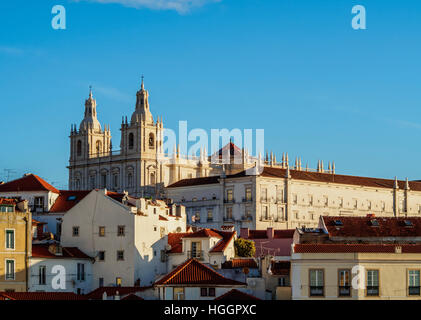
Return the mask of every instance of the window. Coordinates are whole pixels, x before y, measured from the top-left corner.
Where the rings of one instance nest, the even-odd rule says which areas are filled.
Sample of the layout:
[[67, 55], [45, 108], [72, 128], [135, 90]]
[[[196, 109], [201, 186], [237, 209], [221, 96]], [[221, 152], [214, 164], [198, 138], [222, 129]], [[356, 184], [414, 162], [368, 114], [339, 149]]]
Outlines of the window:
[[367, 270], [367, 296], [378, 296], [379, 294], [379, 271], [377, 270]]
[[13, 260], [6, 260], [6, 267], [5, 280], [15, 280], [15, 261]]
[[46, 285], [46, 266], [39, 266], [39, 282], [38, 280], [39, 285]]
[[122, 283], [122, 278], [121, 277], [117, 277], [116, 280], [116, 286], [121, 287]]
[[180, 287], [174, 287], [173, 290], [173, 299], [176, 300], [184, 300], [184, 288]]
[[226, 210], [226, 219], [231, 220], [232, 218], [232, 207], [227, 207]]
[[278, 286], [283, 287], [289, 286], [288, 285], [287, 277], [279, 277], [278, 280]]
[[0, 212], [14, 212], [14, 207], [12, 206], [0, 206]]
[[99, 278], [99, 287], [103, 287], [104, 285], [104, 278], [100, 277], [102, 278]]
[[252, 210], [250, 206], [246, 206], [245, 209], [245, 218], [251, 218], [252, 216]]
[[105, 251], [99, 251], [98, 256], [98, 260], [101, 261], [105, 261]]
[[267, 206], [263, 206], [262, 209], [262, 216], [264, 220], [268, 220], [269, 218], [269, 211]]
[[316, 269], [314, 270], [310, 270], [310, 296], [323, 296], [324, 294], [324, 271], [321, 269]]
[[212, 208], [209, 208], [207, 211], [207, 221], [209, 222], [213, 221], [213, 212]]
[[150, 175], [150, 184], [155, 184], [155, 173], [152, 172]]
[[420, 270], [409, 270], [408, 273], [408, 278], [409, 276], [408, 283], [409, 284], [408, 291], [408, 295], [415, 295], [419, 296], [420, 294]]
[[192, 242], [191, 243], [191, 258], [194, 258], [201, 259], [203, 255], [201, 249], [201, 242], [199, 241], [194, 241]]
[[100, 226], [99, 229], [99, 235], [100, 237], [104, 237], [105, 235], [105, 227], [104, 226]]
[[117, 235], [120, 236], [125, 236], [125, 226], [120, 226], [122, 225], [118, 226]]
[[208, 295], [211, 297], [215, 297], [216, 292], [215, 288], [208, 288]]
[[292, 195], [293, 199], [293, 204], [297, 204], [298, 202], [298, 198], [297, 194], [294, 194]]
[[278, 202], [283, 202], [283, 191], [281, 186], [276, 186], [276, 197]]
[[134, 174], [130, 173], [128, 175], [128, 187], [132, 187], [133, 185], [133, 175]]
[[113, 183], [114, 189], [117, 189], [119, 184], [118, 182], [119, 178], [119, 175], [118, 174], [114, 174], [113, 177]]
[[124, 261], [124, 250], [118, 250], [117, 253], [117, 261]]
[[15, 249], [15, 231], [11, 229], [6, 229], [6, 235], [5, 233], [6, 241], [6, 249]]
[[228, 202], [232, 202], [233, 200], [233, 190], [231, 189], [227, 189], [227, 200]]
[[96, 144], [96, 153], [99, 154], [102, 152], [102, 146], [101, 141], [97, 141]]
[[267, 188], [262, 188], [261, 191], [261, 201], [267, 201]]
[[82, 152], [82, 143], [79, 139], [77, 142], [77, 156], [81, 156]]
[[133, 133], [130, 133], [129, 136], [129, 149], [133, 149], [134, 145], [134, 137]]
[[79, 227], [77, 226], [73, 226], [72, 230], [72, 234], [74, 238], [75, 237], [79, 236]]
[[215, 295], [215, 288], [201, 288], [201, 297], [214, 297]]
[[250, 187], [246, 187], [245, 192], [245, 200], [247, 201], [251, 201], [252, 199], [252, 188]]
[[91, 189], [95, 189], [96, 185], [96, 180], [95, 175], [91, 175], [90, 178], [90, 187]]
[[350, 270], [339, 270], [338, 272], [339, 282], [338, 295], [341, 296], [349, 296], [351, 295], [350, 278]]
[[195, 217], [194, 221], [196, 222], [200, 222], [200, 211], [199, 210], [195, 212]]
[[34, 202], [34, 206], [36, 211], [42, 211], [44, 208], [44, 197], [35, 197]]
[[149, 135], [149, 148], [152, 149], [154, 148], [155, 141], [154, 139], [154, 135], [155, 134], [151, 133]]
[[78, 263], [77, 266], [77, 280], [81, 281], [85, 281], [85, 264], [81, 263]]
[[208, 296], [208, 292], [207, 288], [201, 288], [201, 297], [207, 297]]
[[284, 219], [284, 207], [280, 206], [278, 206], [278, 221], [283, 221]]
[[101, 173], [101, 188], [106, 188], [107, 184], [107, 176], [104, 172], [102, 175]]

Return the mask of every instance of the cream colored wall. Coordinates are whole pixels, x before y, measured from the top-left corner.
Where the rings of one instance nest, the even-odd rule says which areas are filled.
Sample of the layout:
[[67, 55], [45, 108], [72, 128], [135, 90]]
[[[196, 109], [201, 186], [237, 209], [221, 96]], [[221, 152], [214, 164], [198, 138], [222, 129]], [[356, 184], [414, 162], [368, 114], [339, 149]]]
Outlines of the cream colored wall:
[[[353, 299], [383, 300], [394, 299], [421, 299], [420, 296], [407, 296], [408, 277], [407, 273], [409, 269], [421, 270], [421, 254], [408, 254], [356, 253], [302, 254], [293, 253], [291, 261], [292, 287], [292, 299], [298, 300], [307, 299], [315, 300], [320, 299]], [[359, 265], [363, 267], [367, 270], [372, 269], [379, 270], [379, 287], [380, 293], [378, 297], [366, 296], [365, 289], [352, 289], [352, 297], [338, 297], [338, 270], [343, 269], [347, 269], [351, 270], [355, 265]], [[324, 269], [324, 275], [325, 297], [309, 297], [309, 269]]]
[[[27, 288], [25, 262], [25, 248], [29, 249], [26, 255], [30, 256], [31, 252], [31, 228], [32, 220], [31, 213], [16, 212], [12, 213], [8, 212], [0, 212], [0, 291], [10, 290], [14, 290], [17, 292], [21, 292], [26, 291]], [[5, 271], [6, 259], [11, 259], [15, 261], [15, 280], [6, 280], [5, 277], [6, 272]], [[5, 239], [6, 229], [13, 229], [15, 232], [15, 249], [6, 249], [6, 241]], [[28, 220], [27, 246], [25, 246], [25, 241], [26, 223], [23, 219], [26, 217]]]

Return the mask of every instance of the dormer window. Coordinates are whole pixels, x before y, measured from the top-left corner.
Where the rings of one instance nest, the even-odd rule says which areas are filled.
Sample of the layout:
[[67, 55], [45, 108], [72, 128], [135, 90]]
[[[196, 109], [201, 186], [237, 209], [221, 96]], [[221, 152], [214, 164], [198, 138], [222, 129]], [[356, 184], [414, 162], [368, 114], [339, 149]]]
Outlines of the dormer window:
[[371, 222], [370, 220], [371, 226], [378, 227], [379, 225], [379, 224], [378, 220], [374, 219], [372, 219]]
[[404, 223], [405, 227], [413, 227], [414, 226], [412, 222], [413, 221], [408, 220], [404, 220]]

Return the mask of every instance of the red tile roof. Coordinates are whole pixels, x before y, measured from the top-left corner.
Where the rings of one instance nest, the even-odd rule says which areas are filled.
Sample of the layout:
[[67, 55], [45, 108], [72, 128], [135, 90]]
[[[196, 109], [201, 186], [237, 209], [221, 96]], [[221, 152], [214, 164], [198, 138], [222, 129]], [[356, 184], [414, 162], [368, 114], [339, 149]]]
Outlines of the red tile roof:
[[48, 244], [33, 244], [32, 247], [32, 258], [46, 258], [63, 259], [67, 259], [71, 258], [76, 259], [93, 259], [87, 255], [79, 249], [76, 247], [62, 247], [62, 255], [56, 255], [52, 253], [48, 250], [49, 246]]
[[244, 300], [262, 300], [249, 294], [243, 292], [236, 289], [232, 289], [226, 293], [214, 299], [215, 300], [231, 300], [235, 301]]
[[0, 198], [0, 205], [16, 205], [18, 201], [15, 199], [4, 198]]
[[225, 154], [229, 152], [229, 156], [231, 157], [235, 156], [240, 157], [242, 157], [242, 150], [233, 143], [231, 141], [214, 154], [216, 157], [216, 155], [220, 158], [222, 158]]
[[421, 253], [421, 244], [336, 244], [331, 243], [327, 244], [294, 244], [294, 253], [395, 253], [396, 247], [401, 247], [403, 253]]
[[[290, 170], [291, 178], [299, 180], [322, 182], [331, 183], [344, 184], [377, 188], [386, 188], [393, 189], [394, 183], [394, 179], [386, 179], [366, 177], [355, 176], [335, 174], [303, 171], [295, 170]], [[219, 183], [219, 176], [211, 176], [213, 177], [186, 179], [181, 180], [167, 187], [181, 187], [208, 184], [215, 184]], [[265, 166], [260, 176], [275, 178], [284, 178], [286, 174], [286, 169]], [[409, 181], [410, 190], [421, 191], [421, 182], [415, 181]], [[247, 175], [245, 170], [236, 174], [226, 176], [229, 178], [243, 177]], [[400, 189], [404, 189], [406, 182], [401, 180], [397, 182]]]
[[245, 267], [250, 268], [258, 268], [257, 262], [252, 258], [245, 258], [241, 259], [237, 258], [238, 259], [233, 259], [222, 263], [221, 267], [224, 269], [243, 268]]
[[0, 292], [0, 300], [41, 300], [45, 301], [58, 300], [86, 300], [86, 297], [83, 295], [78, 295], [74, 293], [64, 292]]
[[0, 192], [4, 192], [27, 191], [50, 191], [59, 194], [59, 190], [54, 187], [41, 178], [36, 175], [32, 174], [28, 174], [21, 178], [5, 183], [0, 185]]
[[131, 287], [102, 287], [98, 288], [91, 292], [86, 295], [88, 299], [97, 300], [102, 300], [104, 292], [106, 292], [107, 296], [114, 296], [117, 294], [117, 290], [120, 296], [124, 296], [129, 294], [133, 294], [137, 292], [141, 292], [152, 288], [151, 286], [143, 287], [138, 286], [135, 286]]
[[155, 285], [223, 285], [242, 286], [247, 284], [238, 281], [226, 278], [215, 271], [211, 268], [201, 263], [193, 258], [186, 261], [182, 264], [166, 275], [159, 280], [155, 282]]
[[271, 271], [273, 275], [289, 275], [290, 273], [290, 261], [276, 261], [272, 260], [271, 263]]
[[207, 238], [211, 237], [222, 238], [222, 236], [218, 233], [211, 229], [201, 229], [195, 232], [189, 233], [182, 238]]
[[65, 212], [69, 210], [74, 206], [87, 195], [91, 191], [74, 191], [60, 190], [60, 193], [58, 197], [53, 205], [50, 210], [50, 213]]
[[[351, 237], [355, 238], [370, 237], [421, 237], [421, 217], [404, 217], [400, 218], [390, 217], [363, 217], [323, 216], [322, 218], [329, 234], [329, 237]], [[334, 222], [338, 220], [341, 221], [343, 225], [338, 227]], [[373, 226], [372, 221], [377, 220], [378, 226]], [[405, 221], [411, 222], [412, 226], [406, 226]]]
[[171, 247], [168, 253], [182, 253], [182, 238], [197, 238], [202, 237], [204, 238], [215, 237], [220, 239], [216, 244], [209, 252], [223, 252], [235, 235], [235, 232], [230, 232], [213, 229], [200, 229], [196, 232], [176, 233], [168, 233], [168, 243]]
[[130, 294], [121, 299], [122, 300], [144, 300], [144, 299], [134, 294]]

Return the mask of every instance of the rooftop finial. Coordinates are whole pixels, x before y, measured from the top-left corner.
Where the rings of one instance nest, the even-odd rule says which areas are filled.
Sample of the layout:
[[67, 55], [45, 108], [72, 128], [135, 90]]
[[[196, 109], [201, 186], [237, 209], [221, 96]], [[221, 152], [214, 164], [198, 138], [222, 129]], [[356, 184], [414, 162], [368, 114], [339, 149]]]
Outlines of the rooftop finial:
[[89, 88], [89, 98], [92, 98], [92, 85], [90, 85]]
[[141, 80], [141, 89], [144, 90], [144, 76], [142, 73]]

